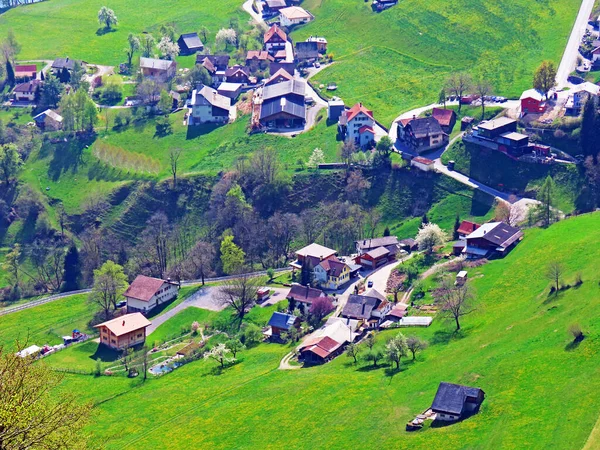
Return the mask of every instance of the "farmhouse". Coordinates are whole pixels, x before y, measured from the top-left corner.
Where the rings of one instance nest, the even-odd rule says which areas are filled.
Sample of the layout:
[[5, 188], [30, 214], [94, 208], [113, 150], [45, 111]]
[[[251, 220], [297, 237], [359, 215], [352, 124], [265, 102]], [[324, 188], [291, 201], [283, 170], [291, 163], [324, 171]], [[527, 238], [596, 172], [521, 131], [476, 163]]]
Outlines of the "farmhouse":
[[326, 298], [327, 296], [324, 292], [319, 289], [294, 283], [291, 287], [286, 297], [289, 302], [289, 310], [292, 311], [297, 307], [301, 309], [301, 311], [307, 311], [311, 304], [318, 298]]
[[523, 92], [520, 98], [521, 110], [521, 114], [524, 115], [529, 113], [540, 114], [544, 112], [546, 108], [543, 95], [538, 91], [534, 89], [530, 89]]
[[315, 243], [313, 243], [297, 251], [296, 252], [296, 260], [289, 265], [294, 269], [302, 269], [303, 265], [307, 265], [311, 270], [323, 260], [328, 259], [335, 258], [337, 251]]
[[517, 133], [517, 121], [506, 117], [499, 118], [482, 122], [473, 128], [471, 134], [465, 135], [464, 140], [478, 145], [484, 147], [500, 151], [513, 158], [519, 157], [529, 150], [529, 136]]
[[442, 129], [438, 121], [434, 117], [418, 118], [414, 117], [411, 119], [403, 119], [398, 122], [398, 138], [418, 153], [438, 148], [448, 143], [448, 135]]
[[63, 123], [63, 117], [54, 111], [49, 109], [33, 117], [34, 121], [38, 127], [45, 131], [52, 131], [61, 130]]
[[75, 68], [75, 63], [83, 64], [84, 62], [71, 59], [68, 57], [64, 58], [58, 58], [53, 61], [51, 68], [52, 72], [56, 75], [64, 69], [68, 69], [66, 70], [71, 71]]
[[143, 275], [138, 275], [128, 288], [123, 294], [127, 302], [127, 309], [128, 313], [138, 312], [147, 313], [159, 305], [171, 300], [176, 297], [178, 293], [179, 285], [169, 280], [154, 278]]
[[336, 259], [338, 258], [334, 256], [320, 262], [314, 269], [314, 280], [318, 286], [324, 289], [332, 289], [337, 290], [341, 286], [349, 281], [350, 277], [350, 267], [345, 263]]
[[274, 24], [269, 29], [264, 35], [264, 49], [271, 54], [274, 54], [278, 51], [284, 49], [287, 41], [287, 35], [278, 25]]
[[234, 65], [234, 66], [227, 68], [225, 72], [225, 76], [226, 82], [231, 83], [247, 84], [250, 82], [249, 75], [249, 68], [239, 65]]
[[208, 71], [211, 76], [213, 86], [225, 81], [225, 73], [228, 67], [230, 56], [228, 55], [212, 55], [196, 54], [196, 64], [204, 67]]
[[477, 258], [488, 257], [497, 255], [502, 256], [509, 252], [523, 237], [522, 231], [515, 227], [512, 227], [502, 222], [491, 222], [485, 224], [478, 228], [466, 237], [466, 245], [463, 251], [470, 259]]
[[341, 313], [342, 317], [363, 321], [367, 325], [372, 328], [379, 326], [392, 309], [392, 304], [388, 302], [385, 296], [373, 289], [361, 294], [351, 294]]
[[252, 71], [265, 68], [275, 59], [265, 50], [251, 50], [247, 52], [245, 62], [246, 66]]
[[434, 171], [435, 169], [435, 162], [432, 160], [421, 156], [417, 156], [412, 159], [410, 163], [411, 167], [415, 167], [415, 168], [425, 172]]
[[579, 115], [586, 101], [591, 98], [597, 98], [600, 93], [600, 86], [594, 84], [589, 82], [585, 82], [579, 85], [578, 85], [573, 88], [565, 106], [567, 114], [575, 115]]
[[375, 136], [374, 132], [375, 120], [374, 122], [373, 112], [364, 107], [361, 103], [357, 103], [351, 108], [342, 112], [338, 121], [338, 130], [340, 135], [344, 136], [344, 140], [354, 142], [358, 147], [365, 148], [374, 143]]
[[326, 324], [323, 328], [316, 331], [297, 348], [300, 354], [300, 358], [306, 363], [313, 364], [323, 363], [328, 361], [340, 354], [343, 349], [345, 344], [354, 340], [355, 336], [350, 327], [346, 325], [343, 321], [337, 321]]
[[13, 93], [15, 101], [26, 102], [31, 102], [35, 100], [36, 96], [40, 89], [42, 85], [42, 81], [33, 79], [35, 80], [19, 84], [14, 88]]
[[140, 69], [144, 77], [157, 80], [158, 81], [166, 82], [175, 76], [176, 68], [176, 62], [174, 61], [140, 57]]
[[262, 0], [262, 15], [265, 17], [269, 17], [278, 14], [281, 9], [287, 7], [285, 0]]
[[180, 49], [180, 55], [189, 55], [203, 50], [204, 46], [196, 32], [181, 34], [177, 42]]
[[99, 329], [100, 337], [100, 343], [115, 350], [122, 350], [144, 343], [146, 336], [146, 328], [152, 324], [141, 313], [137, 312], [132, 314], [127, 314], [97, 325], [94, 327]]
[[281, 26], [286, 27], [308, 23], [314, 19], [313, 15], [307, 11], [300, 7], [296, 6], [292, 6], [290, 7], [284, 8], [279, 11], [280, 15], [280, 22]]
[[306, 118], [305, 93], [306, 85], [304, 81], [294, 79], [292, 80], [265, 86], [263, 89], [259, 120], [261, 125], [268, 128], [298, 128], [304, 126]]
[[360, 265], [367, 268], [374, 269], [394, 260], [400, 248], [400, 247], [397, 237], [392, 236], [361, 240], [355, 242], [356, 248], [358, 254], [355, 259], [355, 262]]
[[14, 71], [15, 79], [19, 80], [26, 79], [35, 79], [37, 75], [37, 68], [35, 64], [31, 65], [15, 65]]
[[193, 90], [191, 99], [189, 104], [191, 108], [191, 112], [188, 121], [188, 125], [196, 125], [204, 123], [224, 123], [229, 121], [231, 103], [231, 99], [220, 94], [215, 90], [205, 85], [201, 90], [197, 89]]
[[445, 421], [456, 421], [467, 417], [478, 412], [485, 397], [485, 393], [482, 389], [478, 388], [455, 384], [445, 382], [441, 382], [436, 393], [431, 409], [436, 415], [436, 420]]
[[287, 71], [283, 69], [280, 69], [274, 73], [271, 77], [266, 80], [265, 79], [264, 86], [266, 86], [273, 85], [279, 83], [293, 80], [293, 76]]
[[418, 250], [418, 244], [415, 239], [411, 238], [405, 238], [407, 239], [400, 240], [399, 243], [400, 248], [410, 253], [410, 252]]
[[327, 45], [328, 43], [326, 38], [318, 36], [311, 36], [305, 40], [307, 41], [305, 42], [315, 42], [317, 45], [317, 49], [319, 53], [324, 54], [326, 53], [327, 49]]
[[317, 42], [296, 42], [295, 47], [296, 54], [296, 58], [299, 62], [308, 63], [313, 62], [319, 59], [319, 54]]
[[437, 120], [444, 133], [449, 134], [451, 133], [455, 125], [456, 121], [456, 114], [454, 110], [438, 108], [433, 108], [431, 116]]
[[271, 336], [276, 337], [280, 337], [281, 333], [285, 333], [289, 332], [292, 327], [296, 327], [299, 325], [300, 319], [293, 315], [280, 312], [274, 312], [269, 321], [267, 325], [271, 327]]

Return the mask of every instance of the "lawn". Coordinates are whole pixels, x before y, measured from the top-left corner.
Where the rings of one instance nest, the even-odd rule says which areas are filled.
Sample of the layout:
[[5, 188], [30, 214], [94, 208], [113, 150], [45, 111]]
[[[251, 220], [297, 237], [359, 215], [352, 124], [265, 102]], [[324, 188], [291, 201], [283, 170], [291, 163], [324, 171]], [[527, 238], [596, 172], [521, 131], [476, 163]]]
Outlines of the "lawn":
[[328, 41], [328, 52], [333, 53], [336, 62], [316, 76], [313, 84], [336, 82], [339, 88], [334, 93], [350, 104], [360, 101], [374, 111], [375, 117], [387, 126], [403, 111], [437, 101], [439, 90], [450, 72], [465, 70], [476, 76], [482, 75], [494, 85], [496, 95], [518, 98], [522, 91], [531, 87], [532, 73], [542, 60], [550, 59], [558, 65], [581, 2], [577, 0], [532, 2], [528, 0], [502, 0], [495, 2], [483, 2], [476, 0], [443, 0], [439, 2], [424, 2], [420, 0], [407, 0], [381, 13], [371, 12], [370, 3], [359, 0], [306, 0], [302, 5], [316, 16], [314, 21], [292, 33], [293, 40], [300, 41], [311, 35], [324, 35]]
[[[525, 239], [507, 257], [469, 271], [479, 305], [475, 313], [463, 318], [463, 330], [456, 335], [444, 321], [436, 320], [430, 328], [411, 331], [429, 340], [430, 347], [413, 362], [405, 359], [400, 373], [384, 364], [375, 369], [362, 360], [356, 365], [343, 356], [323, 366], [293, 371], [278, 371], [277, 366], [289, 347], [267, 343], [241, 353], [237, 364], [220, 373], [212, 362], [193, 362], [166, 376], [142, 384], [113, 378], [68, 375], [63, 388], [82, 393], [80, 397], [96, 402], [91, 430], [95, 442], [110, 448], [168, 447], [223, 448], [349, 448], [357, 442], [369, 442], [377, 448], [427, 448], [580, 449], [586, 441], [600, 412], [600, 379], [596, 376], [600, 329], [596, 305], [600, 299], [596, 261], [600, 255], [600, 213], [565, 220], [546, 230], [536, 229], [526, 231]], [[461, 423], [407, 434], [403, 425], [430, 405], [440, 380], [480, 386], [487, 394], [481, 413]], [[549, 297], [544, 261], [559, 259], [565, 266], [564, 283], [572, 283], [577, 272], [581, 272], [584, 284]], [[566, 328], [578, 321], [587, 336], [579, 345], [573, 345]], [[378, 334], [379, 347], [397, 331]], [[131, 420], [120, 420], [125, 413]]]

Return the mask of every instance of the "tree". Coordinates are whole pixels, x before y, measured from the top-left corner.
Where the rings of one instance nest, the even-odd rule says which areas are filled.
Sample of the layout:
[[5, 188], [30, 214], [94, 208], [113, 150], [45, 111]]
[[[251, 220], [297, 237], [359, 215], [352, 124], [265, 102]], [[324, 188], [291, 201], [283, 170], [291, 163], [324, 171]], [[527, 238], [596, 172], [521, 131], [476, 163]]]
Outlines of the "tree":
[[388, 226], [386, 226], [384, 230], [383, 236], [386, 237], [390, 236], [391, 234], [391, 232]]
[[580, 325], [577, 323], [572, 323], [568, 328], [568, 332], [573, 336], [573, 340], [574, 342], [578, 342], [582, 341], [584, 337], [584, 333], [583, 332]]
[[326, 297], [319, 297], [313, 301], [309, 309], [309, 314], [313, 323], [313, 325], [317, 326], [325, 316], [331, 312], [335, 309], [331, 301]]
[[406, 341], [407, 348], [412, 354], [413, 361], [416, 359], [416, 353], [423, 350], [427, 348], [427, 342], [416, 336], [409, 336]]
[[118, 24], [118, 20], [113, 10], [103, 6], [98, 13], [98, 20], [101, 25], [104, 24], [106, 30], [110, 30], [113, 25], [115, 26]]
[[408, 350], [407, 341], [405, 337], [402, 333], [398, 333], [395, 337], [391, 338], [386, 345], [386, 355], [389, 361], [396, 364], [396, 369], [399, 369], [401, 360], [402, 357], [406, 356]]
[[2, 270], [9, 274], [13, 288], [18, 289], [20, 285], [21, 275], [21, 266], [20, 262], [21, 254], [21, 247], [18, 243], [13, 245], [13, 249], [5, 255], [4, 260], [2, 264]]
[[131, 33], [129, 33], [128, 38], [128, 47], [124, 50], [126, 54], [128, 62], [128, 66], [131, 67], [132, 65], [132, 60], [134, 55], [140, 48], [140, 41], [138, 37]]
[[229, 364], [235, 361], [235, 357], [230, 356], [231, 350], [224, 345], [226, 344], [220, 343], [215, 346], [209, 351], [205, 353], [204, 358], [205, 360], [212, 359], [216, 361], [220, 364], [221, 369], [225, 368], [225, 364]]
[[540, 65], [535, 71], [533, 81], [533, 87], [541, 93], [545, 95], [546, 99], [548, 99], [548, 92], [556, 86], [556, 79], [557, 71], [555, 66], [553, 62], [545, 60]]
[[459, 235], [458, 231], [460, 227], [461, 223], [460, 216], [457, 214], [456, 216], [454, 225], [453, 230], [453, 234], [452, 239], [454, 240], [458, 240], [460, 236]]
[[61, 289], [64, 292], [72, 291], [80, 289], [81, 285], [81, 263], [78, 250], [75, 244], [72, 244], [68, 250], [64, 260], [64, 270], [63, 283]]
[[346, 180], [346, 185], [345, 192], [349, 200], [353, 203], [359, 203], [364, 198], [365, 194], [371, 186], [371, 183], [363, 175], [362, 170], [353, 170], [350, 171]]
[[153, 51], [155, 44], [155, 40], [154, 38], [151, 34], [147, 33], [142, 35], [140, 43], [142, 51], [142, 56], [147, 57], [151, 57], [153, 53]]
[[555, 292], [559, 292], [558, 291], [560, 287], [560, 282], [562, 277], [564, 273], [564, 268], [563, 264], [558, 261], [552, 261], [548, 263], [545, 274], [547, 279], [549, 279], [553, 284]]
[[444, 109], [446, 109], [446, 97], [447, 99], [446, 91], [444, 87], [443, 86], [438, 95], [438, 104], [442, 104]]
[[383, 358], [383, 354], [382, 350], [378, 349], [370, 349], [365, 356], [366, 361], [372, 361], [374, 367], [377, 367], [377, 362], [381, 360]]
[[359, 345], [356, 344], [351, 342], [346, 346], [346, 350], [345, 352], [347, 357], [351, 357], [354, 359], [354, 363], [357, 363], [357, 358], [360, 353], [361, 349]]
[[195, 245], [189, 253], [188, 253], [186, 261], [191, 267], [192, 271], [192, 278], [195, 278], [199, 274], [203, 285], [205, 284], [205, 276], [207, 272], [211, 270], [214, 261], [215, 253], [214, 245], [199, 240]]
[[42, 104], [46, 107], [56, 107], [64, 90], [64, 87], [61, 83], [59, 79], [54, 76], [50, 73], [47, 77], [41, 88], [41, 100]]
[[381, 155], [385, 157], [389, 157], [391, 152], [392, 152], [393, 147], [393, 143], [389, 136], [385, 135], [379, 141], [376, 145], [376, 149]]
[[187, 79], [190, 84], [192, 88], [196, 88], [200, 85], [205, 85], [210, 86], [212, 82], [211, 77], [206, 68], [200, 65], [196, 65], [187, 73]]
[[239, 321], [238, 329], [240, 329], [244, 318], [246, 314], [255, 303], [257, 290], [260, 286], [259, 280], [247, 274], [243, 274], [230, 281], [225, 285], [220, 287], [217, 296], [222, 303], [232, 307]]
[[148, 367], [149, 363], [149, 350], [148, 348], [145, 344], [142, 348], [142, 361], [143, 381], [145, 382], [147, 378]]
[[474, 311], [473, 300], [473, 295], [469, 286], [466, 282], [463, 286], [454, 286], [450, 279], [448, 278], [443, 281], [442, 286], [436, 293], [437, 301], [440, 306], [440, 314], [444, 317], [455, 322], [456, 327], [456, 331], [460, 331], [460, 318]]
[[128, 285], [126, 276], [123, 271], [123, 267], [109, 260], [104, 263], [100, 269], [94, 270], [94, 282], [89, 297], [90, 301], [99, 305], [104, 313], [106, 320], [110, 319], [111, 310], [115, 310], [118, 300], [126, 289]]
[[276, 271], [272, 268], [268, 268], [266, 272], [267, 275], [269, 279], [268, 278], [269, 283], [272, 282], [275, 276]]
[[432, 223], [428, 223], [421, 226], [416, 237], [416, 241], [420, 250], [430, 253], [433, 251], [434, 247], [444, 245], [447, 241], [447, 234], [436, 224]]
[[126, 372], [130, 371], [129, 370], [129, 365], [130, 363], [133, 359], [133, 349], [131, 348], [127, 348], [122, 351], [121, 356], [121, 363], [122, 363], [124, 367]]
[[202, 37], [202, 41], [205, 46], [208, 40], [208, 36], [209, 30], [205, 27], [207, 26], [202, 26], [199, 33]]
[[6, 79], [9, 85], [12, 86], [15, 84], [15, 75], [13, 67], [11, 62], [10, 61], [6, 61], [5, 65], [6, 75]]
[[0, 170], [1, 176], [7, 186], [10, 184], [12, 178], [14, 178], [18, 173], [23, 163], [22, 159], [15, 144], [5, 144], [0, 146]]
[[169, 154], [170, 167], [173, 179], [173, 189], [176, 189], [177, 179], [178, 161], [181, 155], [182, 150], [178, 148], [171, 148]]
[[339, 152], [339, 156], [342, 161], [346, 166], [348, 170], [348, 168], [353, 159], [353, 157], [357, 150], [356, 146], [352, 140], [347, 140], [341, 145]]
[[555, 192], [556, 188], [552, 177], [548, 175], [538, 192], [536, 198], [540, 202], [536, 207], [539, 217], [542, 222], [542, 225], [546, 227], [550, 225], [554, 219], [555, 214], [553, 209], [555, 204]]
[[313, 151], [308, 161], [308, 166], [312, 168], [318, 169], [320, 165], [324, 163], [325, 161], [325, 157], [323, 152], [322, 149], [317, 147]]
[[74, 62], [73, 70], [71, 71], [69, 83], [73, 89], [73, 90], [78, 91], [81, 87], [86, 92], [89, 88], [89, 84], [83, 80], [86, 73], [84, 69], [81, 64], [77, 61]]
[[246, 349], [246, 347], [238, 338], [234, 338], [229, 340], [225, 343], [225, 344], [227, 348], [231, 351], [233, 358], [236, 358], [237, 353]]
[[228, 45], [232, 45], [237, 46], [237, 35], [235, 30], [230, 28], [231, 29], [227, 29], [221, 28], [217, 33], [215, 38], [215, 42], [217, 46], [224, 46], [227, 51]]
[[365, 341], [364, 342], [366, 347], [370, 350], [372, 350], [375, 344], [375, 339], [373, 335], [374, 334], [369, 334], [365, 339]]
[[490, 94], [492, 90], [491, 86], [488, 82], [484, 80], [480, 80], [475, 86], [475, 90], [476, 94], [480, 97], [482, 112], [481, 119], [484, 120], [485, 118], [485, 100]]
[[157, 47], [161, 54], [164, 59], [174, 60], [179, 54], [180, 50], [178, 44], [173, 42], [168, 36], [163, 36], [157, 46]]
[[159, 30], [161, 36], [164, 37], [168, 38], [170, 41], [174, 42], [175, 40], [175, 31], [174, 26], [162, 24]]
[[136, 90], [137, 95], [139, 96], [144, 104], [151, 104], [159, 100], [162, 90], [162, 85], [156, 81], [151, 79], [145, 79], [137, 85]]
[[160, 94], [160, 98], [157, 106], [160, 111], [164, 114], [168, 114], [171, 111], [173, 102], [172, 98], [166, 90], [162, 90]]
[[459, 104], [458, 112], [460, 113], [462, 105], [461, 99], [466, 92], [471, 88], [472, 84], [472, 79], [470, 75], [466, 73], [457, 73], [459, 74], [454, 74], [449, 77], [446, 83], [446, 88], [454, 95], [458, 98]]
[[[43, 364], [37, 363], [33, 356], [22, 358], [0, 347], [0, 430], [0, 449], [42, 449], [85, 448], [87, 435], [81, 431], [88, 421], [92, 404], [79, 404], [74, 395], [62, 387], [64, 375]], [[18, 350], [23, 349], [18, 345]]]
[[579, 143], [581, 147], [582, 152], [585, 156], [592, 155], [596, 155], [600, 150], [600, 115], [598, 112], [598, 102], [592, 95], [585, 103], [583, 108], [581, 126], [581, 131], [579, 139]]
[[223, 268], [223, 272], [226, 274], [233, 274], [238, 273], [244, 264], [245, 258], [245, 252], [234, 243], [234, 235], [227, 235], [224, 236], [220, 246], [221, 260]]
[[14, 65], [16, 57], [21, 51], [21, 45], [17, 42], [16, 38], [12, 29], [8, 29], [7, 37], [1, 44], [1, 49], [3, 58], [5, 62], [10, 63]]

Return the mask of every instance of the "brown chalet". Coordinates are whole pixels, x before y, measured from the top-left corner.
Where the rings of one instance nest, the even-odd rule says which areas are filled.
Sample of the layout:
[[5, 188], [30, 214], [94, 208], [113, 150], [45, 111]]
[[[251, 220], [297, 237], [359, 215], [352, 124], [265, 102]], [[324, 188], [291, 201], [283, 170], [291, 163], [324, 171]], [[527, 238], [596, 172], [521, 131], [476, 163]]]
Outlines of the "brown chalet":
[[447, 134], [451, 133], [455, 125], [456, 121], [456, 114], [453, 110], [447, 109], [437, 108], [433, 108], [432, 115], [438, 122], [443, 131]]
[[146, 329], [152, 323], [139, 312], [138, 313], [128, 314], [94, 326], [99, 329], [100, 335], [100, 343], [116, 350], [122, 350], [143, 343], [146, 337]]
[[231, 83], [248, 84], [250, 80], [249, 79], [249, 68], [239, 65], [235, 65], [226, 69], [225, 74], [226, 82]]
[[289, 308], [291, 312], [298, 307], [301, 311], [305, 312], [316, 299], [321, 298], [326, 298], [327, 296], [324, 292], [319, 289], [294, 283], [291, 288], [286, 298], [289, 302]]
[[387, 236], [378, 238], [360, 240], [355, 242], [356, 248], [358, 255], [355, 260], [356, 263], [368, 268], [376, 268], [390, 261], [395, 259], [396, 254], [400, 249], [399, 242], [396, 236]]
[[273, 85], [275, 84], [293, 80], [293, 76], [290, 73], [283, 69], [280, 69], [267, 79], [264, 83], [265, 86]]
[[268, 52], [272, 54], [276, 53], [279, 50], [285, 50], [285, 46], [287, 41], [287, 34], [276, 24], [271, 26], [264, 36], [264, 49]]
[[508, 253], [523, 237], [523, 232], [519, 229], [508, 225], [502, 222], [493, 222], [484, 224], [466, 237], [466, 245], [463, 251], [469, 259], [494, 256], [502, 256]]

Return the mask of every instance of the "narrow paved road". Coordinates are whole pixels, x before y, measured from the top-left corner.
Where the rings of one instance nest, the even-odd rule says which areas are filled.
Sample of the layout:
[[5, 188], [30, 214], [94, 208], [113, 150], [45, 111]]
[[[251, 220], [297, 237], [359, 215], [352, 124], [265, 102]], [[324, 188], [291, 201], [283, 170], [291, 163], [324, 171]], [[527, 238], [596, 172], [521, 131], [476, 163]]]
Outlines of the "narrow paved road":
[[268, 28], [266, 23], [263, 19], [261, 14], [257, 14], [253, 9], [252, 7], [253, 3], [253, 0], [248, 0], [243, 3], [242, 8], [250, 15], [254, 22], [264, 29]]

